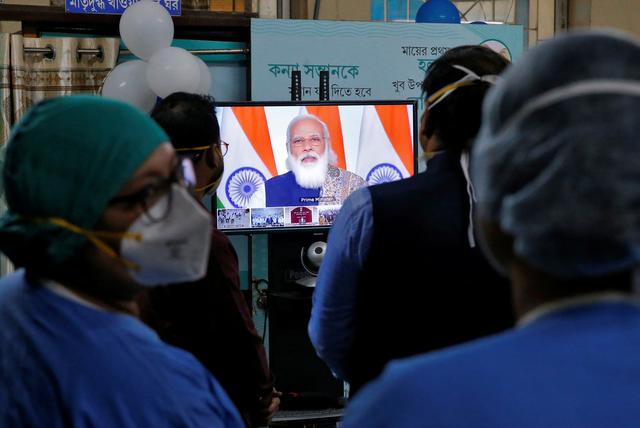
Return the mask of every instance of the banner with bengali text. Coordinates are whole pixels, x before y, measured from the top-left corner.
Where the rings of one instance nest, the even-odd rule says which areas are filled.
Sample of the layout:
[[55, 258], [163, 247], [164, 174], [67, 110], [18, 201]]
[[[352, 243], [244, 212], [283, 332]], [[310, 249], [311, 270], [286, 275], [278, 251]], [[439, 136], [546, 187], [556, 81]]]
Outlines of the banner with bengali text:
[[511, 25], [436, 24], [281, 20], [253, 19], [251, 25], [251, 92], [253, 101], [285, 101], [290, 99], [292, 70], [301, 71], [302, 100], [319, 100], [319, 77], [321, 71], [329, 71], [329, 96], [331, 100], [389, 100], [404, 99], [417, 100], [422, 111], [422, 82], [429, 65], [450, 48], [462, 45], [484, 45], [493, 49], [511, 60], [516, 60], [523, 52], [523, 26]]
[[[70, 13], [91, 14], [112, 14], [119, 15], [123, 14], [127, 7], [135, 3], [140, 0], [65, 0], [65, 10]], [[154, 0], [166, 8], [171, 16], [181, 16], [181, 0]]]

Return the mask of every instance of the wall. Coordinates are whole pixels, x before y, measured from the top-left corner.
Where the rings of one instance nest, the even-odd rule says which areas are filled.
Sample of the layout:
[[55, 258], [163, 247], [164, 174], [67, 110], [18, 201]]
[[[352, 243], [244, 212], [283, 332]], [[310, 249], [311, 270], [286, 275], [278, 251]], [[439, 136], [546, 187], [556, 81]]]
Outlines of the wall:
[[589, 27], [591, 24], [591, 0], [570, 0], [568, 9], [569, 21], [569, 28], [576, 28]]
[[603, 27], [601, 26], [614, 27], [634, 34], [640, 37], [640, 2], [637, 0], [591, 0], [591, 27]]
[[[525, 36], [530, 46], [535, 45], [540, 40], [547, 39], [553, 37], [555, 20], [555, 0], [496, 0], [494, 9], [490, 2], [478, 2], [474, 0], [454, 1], [460, 10], [467, 13], [466, 19], [471, 21], [476, 20], [493, 20], [513, 22], [524, 26], [527, 30]], [[319, 19], [336, 20], [370, 20], [372, 0], [321, 0]], [[293, 18], [308, 19], [313, 18], [315, 0], [289, 0], [291, 5]], [[261, 0], [261, 8], [263, 3], [273, 2], [277, 0]]]
[[528, 29], [528, 42], [530, 48], [535, 45], [540, 41], [554, 37], [555, 31], [555, 0], [530, 0], [529, 5], [529, 13], [528, 20], [529, 24]]
[[[470, 21], [479, 20], [492, 20], [513, 22], [515, 16], [516, 4], [519, 0], [497, 0], [495, 2], [478, 2], [474, 0], [458, 0], [454, 2], [460, 11], [468, 11], [466, 19]], [[351, 20], [369, 20], [371, 16], [371, 10], [372, 0], [321, 0], [320, 19]], [[413, 19], [416, 11], [422, 3], [418, 0], [411, 0], [406, 3], [411, 5], [408, 19]], [[307, 0], [308, 17], [312, 18], [315, 4], [315, 0]], [[390, 12], [390, 19], [398, 19], [391, 10]], [[399, 2], [389, 2], [390, 7]], [[292, 5], [299, 0], [291, 0]], [[406, 17], [403, 12], [401, 19], [405, 19]], [[402, 10], [407, 10], [404, 6]]]
[[570, 28], [574, 28], [589, 27], [593, 28], [600, 27], [610, 27], [625, 31], [640, 37], [640, 2], [637, 0], [571, 0], [569, 4], [569, 20]]
[[[371, 14], [371, 0], [322, 0], [321, 3], [319, 15], [319, 19], [328, 20], [370, 20]], [[307, 5], [308, 17], [312, 19], [315, 6], [315, 0], [307, 0]]]

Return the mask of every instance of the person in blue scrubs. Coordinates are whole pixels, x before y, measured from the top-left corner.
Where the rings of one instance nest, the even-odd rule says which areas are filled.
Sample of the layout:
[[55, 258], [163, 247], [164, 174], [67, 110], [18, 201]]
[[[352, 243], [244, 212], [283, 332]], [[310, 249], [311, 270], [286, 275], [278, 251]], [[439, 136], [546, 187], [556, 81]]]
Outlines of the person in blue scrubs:
[[13, 130], [7, 148], [2, 175], [8, 210], [0, 219], [0, 249], [19, 269], [0, 280], [0, 427], [243, 427], [243, 422], [221, 386], [191, 354], [163, 343], [155, 333], [138, 320], [134, 297], [143, 286], [199, 278], [205, 273], [209, 247], [210, 218], [186, 190], [192, 173], [189, 162], [178, 160], [166, 135], [147, 115], [124, 103], [95, 96], [69, 96], [48, 100], [34, 106]]
[[640, 305], [633, 293], [640, 256], [640, 69], [640, 41], [619, 33], [579, 32], [548, 41], [526, 53], [504, 76], [487, 98], [482, 128], [472, 154], [472, 173], [478, 200], [478, 215], [484, 243], [495, 264], [512, 282], [518, 327], [507, 332], [433, 353], [391, 363], [380, 378], [365, 387], [345, 411], [344, 428], [415, 427], [636, 427], [640, 418]]

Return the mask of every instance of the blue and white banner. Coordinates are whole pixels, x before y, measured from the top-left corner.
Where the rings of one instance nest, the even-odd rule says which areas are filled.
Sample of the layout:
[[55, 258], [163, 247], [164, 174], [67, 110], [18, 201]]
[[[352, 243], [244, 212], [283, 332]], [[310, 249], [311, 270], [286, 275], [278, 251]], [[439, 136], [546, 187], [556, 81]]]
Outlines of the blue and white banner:
[[[288, 101], [291, 97], [291, 76], [293, 71], [300, 70], [302, 100], [319, 100], [319, 71], [329, 71], [329, 96], [332, 101], [347, 100], [417, 100], [419, 116], [424, 108], [424, 95], [422, 91], [422, 83], [429, 65], [449, 49], [461, 45], [484, 45], [513, 61], [519, 58], [524, 49], [523, 40], [524, 30], [522, 26], [512, 25], [428, 24], [257, 19], [251, 19], [251, 95], [253, 101]], [[377, 172], [390, 178], [395, 171], [386, 168]], [[365, 162], [361, 168], [373, 167]]]
[[[72, 13], [91, 14], [113, 14], [118, 15], [123, 14], [127, 7], [135, 3], [140, 0], [65, 0], [65, 6], [66, 12]], [[154, 0], [166, 8], [170, 15], [175, 16], [181, 16], [181, 0]]]
[[500, 53], [510, 60], [517, 60], [523, 51], [523, 27], [514, 25], [428, 24], [256, 19], [251, 20], [251, 94], [254, 101], [290, 100], [291, 72], [299, 69], [302, 79], [302, 100], [319, 100], [319, 71], [328, 71], [330, 80], [329, 95], [331, 100], [389, 100], [404, 99], [417, 100], [421, 111], [423, 107], [422, 81], [429, 65], [450, 48], [462, 45], [484, 45]]

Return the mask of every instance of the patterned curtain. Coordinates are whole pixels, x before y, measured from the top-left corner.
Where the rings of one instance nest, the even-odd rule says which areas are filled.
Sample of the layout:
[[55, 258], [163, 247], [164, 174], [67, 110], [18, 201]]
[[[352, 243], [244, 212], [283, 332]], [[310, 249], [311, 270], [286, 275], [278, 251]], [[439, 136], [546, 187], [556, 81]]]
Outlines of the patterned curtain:
[[4, 33], [0, 33], [0, 119], [0, 146], [3, 146], [8, 138], [12, 121], [11, 85], [10, 60], [10, 34]]
[[[0, 172], [4, 159], [4, 147], [9, 135], [12, 119], [11, 86], [10, 61], [10, 35], [6, 33], [0, 33], [0, 130]], [[12, 270], [11, 264], [5, 256], [0, 255], [0, 275], [4, 275]], [[4, 213], [6, 206], [3, 187], [0, 179], [0, 214]]]
[[[9, 135], [10, 127], [18, 121], [32, 105], [47, 98], [78, 93], [99, 93], [103, 82], [109, 72], [116, 66], [119, 50], [119, 38], [26, 38], [18, 34], [0, 34], [0, 124], [0, 165], [4, 158], [4, 148]], [[0, 256], [0, 276], [11, 272], [11, 266], [4, 256]], [[3, 190], [0, 185], [0, 215], [6, 208]], [[79, 54], [77, 49], [98, 49], [101, 54]], [[36, 53], [28, 52], [28, 48], [47, 48], [49, 53]]]
[[[115, 67], [118, 54], [119, 39], [110, 38], [57, 38], [53, 39], [25, 38], [20, 35], [11, 35], [11, 65], [13, 118], [14, 124], [35, 103], [47, 98], [75, 93], [98, 93], [107, 74]], [[54, 55], [27, 53], [24, 48], [51, 48]], [[100, 49], [102, 53], [98, 55], [78, 55], [78, 49]]]

